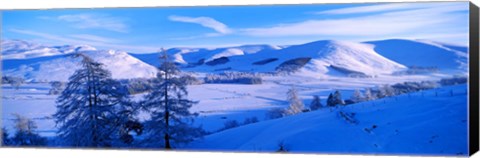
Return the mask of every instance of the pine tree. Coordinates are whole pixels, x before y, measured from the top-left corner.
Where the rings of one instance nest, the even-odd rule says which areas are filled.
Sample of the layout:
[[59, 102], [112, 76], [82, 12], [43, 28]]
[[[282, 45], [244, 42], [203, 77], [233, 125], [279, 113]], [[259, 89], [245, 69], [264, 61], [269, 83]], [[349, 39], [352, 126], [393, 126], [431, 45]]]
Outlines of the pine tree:
[[330, 106], [335, 106], [334, 99], [332, 93], [330, 93], [327, 99], [327, 106], [332, 107]]
[[315, 95], [314, 94], [313, 99], [310, 105], [310, 108], [313, 112], [313, 110], [317, 110], [323, 107], [323, 106], [320, 99], [318, 95]]
[[365, 100], [365, 98], [358, 89], [356, 89], [351, 97], [351, 100], [356, 103], [359, 102], [361, 102]]
[[12, 145], [21, 146], [41, 146], [46, 145], [47, 141], [47, 140], [36, 133], [35, 131], [37, 128], [37, 126], [35, 122], [29, 118], [22, 116], [18, 114], [14, 114], [15, 119], [14, 120], [14, 127], [16, 131], [16, 132], [12, 139], [11, 138]]
[[290, 105], [289, 106], [286, 110], [286, 114], [288, 115], [292, 115], [300, 113], [305, 109], [304, 105], [302, 101], [298, 96], [298, 93], [295, 87], [291, 87], [293, 88], [287, 91], [287, 99]]
[[187, 143], [202, 135], [203, 131], [200, 127], [192, 127], [193, 119], [198, 114], [192, 113], [188, 110], [197, 102], [186, 99], [188, 94], [186, 87], [186, 83], [183, 82], [179, 76], [180, 71], [173, 62], [169, 61], [167, 54], [163, 52], [164, 54], [161, 58], [163, 61], [158, 69], [159, 71], [156, 79], [152, 84], [153, 90], [144, 97], [144, 101], [141, 103], [143, 107], [151, 113], [151, 119], [147, 121], [147, 125], [146, 129], [150, 138], [146, 139], [152, 143], [164, 142], [158, 146], [163, 146], [166, 150], [173, 148], [173, 143]]
[[375, 100], [376, 98], [372, 93], [370, 88], [366, 88], [364, 94], [365, 99], [366, 101]]
[[387, 84], [386, 83], [383, 87], [383, 88], [385, 92], [385, 95], [388, 97], [397, 95], [396, 94], [395, 89], [391, 86]]
[[1, 146], [2, 145], [3, 146], [10, 145], [9, 136], [8, 132], [5, 128], [1, 128], [1, 131], [0, 131], [2, 138], [1, 136], [2, 142]]
[[111, 78], [111, 73], [107, 70], [103, 68], [103, 64], [96, 62], [89, 57], [78, 52], [74, 57], [82, 57], [81, 68], [75, 71], [73, 75], [69, 77], [69, 80], [65, 88], [57, 99], [57, 111], [53, 116], [58, 127], [58, 136], [67, 146], [92, 147], [110, 147], [118, 134], [120, 123], [118, 113], [122, 108], [122, 104], [127, 102], [126, 90], [116, 81]]
[[395, 94], [395, 89], [390, 86], [391, 85], [386, 84], [385, 85], [378, 87], [379, 93], [378, 91], [377, 97], [380, 98], [388, 97], [396, 95]]
[[64, 87], [64, 83], [63, 83], [59, 81], [54, 81], [50, 83], [52, 88], [50, 89], [49, 94], [51, 95], [55, 95], [59, 94], [63, 91]]
[[341, 104], [339, 105], [345, 105], [345, 103], [343, 99], [342, 98], [341, 94], [337, 89], [333, 95], [333, 102], [334, 106]]

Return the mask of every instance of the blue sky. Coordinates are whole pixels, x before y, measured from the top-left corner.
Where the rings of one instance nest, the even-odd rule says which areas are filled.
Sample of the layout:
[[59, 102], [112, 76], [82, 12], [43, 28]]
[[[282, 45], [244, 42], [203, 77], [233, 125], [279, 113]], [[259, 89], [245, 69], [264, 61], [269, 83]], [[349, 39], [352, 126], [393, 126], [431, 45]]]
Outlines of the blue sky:
[[319, 40], [329, 40], [366, 41], [396, 38], [413, 39], [424, 39], [448, 43], [464, 45], [468, 45], [468, 2], [438, 2], [434, 3], [387, 3], [347, 4], [248, 6], [196, 7], [129, 8], [91, 9], [20, 10], [2, 11], [2, 39], [21, 39], [51, 45], [80, 44], [90, 45], [102, 49], [115, 49], [138, 53], [154, 52], [163, 47], [219, 47], [250, 44], [267, 44], [282, 45], [299, 44]]

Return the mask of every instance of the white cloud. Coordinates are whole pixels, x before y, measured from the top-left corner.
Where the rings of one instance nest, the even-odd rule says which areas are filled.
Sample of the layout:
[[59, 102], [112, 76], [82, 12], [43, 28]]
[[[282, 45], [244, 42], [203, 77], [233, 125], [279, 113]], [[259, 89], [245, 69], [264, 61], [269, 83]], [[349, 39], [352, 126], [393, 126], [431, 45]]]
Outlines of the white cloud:
[[89, 41], [103, 42], [108, 43], [115, 43], [119, 42], [119, 40], [105, 37], [98, 36], [94, 35], [86, 34], [75, 34], [71, 35], [68, 36], [78, 39]]
[[273, 37], [280, 36], [331, 36], [354, 37], [374, 37], [372, 36], [383, 37], [388, 36], [413, 35], [420, 32], [427, 32], [433, 34], [458, 33], [458, 28], [464, 29], [468, 26], [467, 22], [468, 14], [456, 14], [457, 11], [468, 11], [468, 3], [433, 3], [424, 5], [416, 6], [418, 4], [406, 4], [400, 3], [398, 4], [379, 5], [360, 7], [356, 7], [326, 11], [321, 14], [346, 14], [386, 11], [381, 13], [345, 18], [314, 20], [300, 21], [302, 22], [280, 24], [270, 27], [247, 28], [239, 30], [241, 33], [253, 36]]
[[[72, 26], [76, 28], [85, 29], [102, 29], [112, 31], [125, 33], [128, 32], [128, 27], [125, 23], [125, 19], [116, 17], [112, 17], [107, 15], [93, 14], [75, 14], [71, 15], [62, 15], [54, 18], [54, 19], [71, 23], [73, 24]], [[39, 17], [42, 19], [50, 19], [52, 18], [44, 17]]]
[[368, 13], [375, 12], [390, 11], [406, 9], [411, 9], [422, 8], [426, 7], [424, 4], [420, 3], [416, 3], [412, 5], [412, 3], [384, 3], [386, 4], [381, 3], [379, 4], [366, 6], [356, 7], [352, 7], [337, 9], [326, 10], [326, 11], [315, 12], [315, 14], [349, 14]]
[[205, 27], [210, 28], [221, 34], [228, 34], [233, 32], [228, 26], [212, 18], [208, 17], [193, 17], [179, 16], [173, 15], [168, 17], [169, 19], [169, 20], [173, 21], [189, 23], [199, 24]]
[[14, 29], [8, 30], [11, 32], [38, 37], [44, 40], [49, 43], [67, 44], [80, 45], [88, 45], [96, 47], [99, 47], [107, 49], [113, 49], [118, 50], [129, 51], [137, 53], [142, 52], [153, 52], [158, 50], [158, 47], [144, 46], [132, 46], [123, 44], [113, 43], [111, 42], [120, 42], [109, 38], [92, 35], [85, 34], [75, 35], [67, 35], [68, 37], [59, 36], [46, 33], [38, 32], [30, 30]]

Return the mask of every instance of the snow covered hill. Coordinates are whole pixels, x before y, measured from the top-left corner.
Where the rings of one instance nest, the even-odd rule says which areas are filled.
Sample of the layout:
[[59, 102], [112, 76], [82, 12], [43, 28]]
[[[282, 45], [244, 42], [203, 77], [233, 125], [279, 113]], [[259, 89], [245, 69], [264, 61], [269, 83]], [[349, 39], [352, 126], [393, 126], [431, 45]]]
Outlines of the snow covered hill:
[[[281, 143], [288, 152], [303, 153], [353, 153], [386, 154], [451, 155], [464, 155], [468, 154], [467, 123], [467, 108], [466, 85], [458, 85], [414, 93], [372, 101], [352, 104], [342, 108], [334, 109], [325, 108], [320, 110], [272, 120], [259, 122], [230, 129], [209, 135], [185, 147], [190, 150], [240, 151], [259, 152], [273, 152], [279, 150]], [[349, 120], [354, 120], [358, 123], [353, 123], [341, 115], [348, 116]]]
[[[468, 71], [468, 58], [467, 47], [458, 46], [429, 41], [393, 39], [389, 40], [366, 42], [362, 43], [328, 40], [317, 41], [304, 44], [286, 46], [264, 45], [249, 45], [211, 49], [203, 48], [171, 48], [166, 51], [171, 60], [179, 64], [184, 71], [212, 73], [227, 71], [258, 72], [290, 72], [295, 71], [298, 75], [318, 78], [324, 76], [356, 76], [365, 77], [381, 75], [402, 74], [422, 74], [441, 73], [450, 75], [455, 74], [465, 75]], [[143, 54], [126, 53], [121, 51], [106, 50], [108, 51], [98, 50], [89, 46], [55, 46], [51, 47], [18, 40], [3, 40], [2, 45], [3, 69], [5, 74], [25, 77], [30, 80], [65, 80], [77, 61], [65, 57], [75, 51], [87, 52], [106, 65], [112, 71], [114, 78], [126, 78], [151, 77], [154, 73], [154, 67], [159, 65], [159, 53]]]
[[[179, 64], [183, 64], [184, 65], [202, 63], [208, 62], [222, 57], [226, 57], [239, 56], [253, 54], [261, 52], [264, 52], [281, 49], [283, 47], [271, 45], [241, 45], [243, 46], [230, 47], [218, 48], [214, 49], [200, 48], [171, 48], [166, 50], [167, 54], [169, 54], [171, 60]], [[160, 54], [157, 51], [156, 53], [144, 54], [130, 54], [133, 56], [149, 64], [153, 65], [158, 66], [159, 64], [158, 58]]]
[[58, 55], [67, 54], [77, 51], [97, 50], [95, 48], [85, 45], [73, 46], [69, 45], [59, 46], [50, 47], [35, 43], [19, 40], [2, 40], [0, 45], [2, 57], [2, 59], [19, 59], [34, 58], [41, 57]]
[[381, 56], [374, 51], [372, 46], [368, 44], [348, 42], [325, 40], [323, 41], [317, 41], [305, 44], [290, 46], [286, 48], [267, 51], [263, 51], [258, 53], [233, 56], [227, 58], [228, 62], [216, 64], [205, 64], [189, 68], [186, 70], [195, 71], [212, 71], [225, 70], [263, 72], [274, 72], [282, 68], [282, 66], [298, 66], [298, 69], [307, 71], [314, 75], [322, 75], [328, 73], [333, 74], [338, 68], [352, 72], [358, 72], [366, 74], [389, 74], [406, 69], [406, 67]]
[[[318, 41], [286, 47], [266, 45], [253, 45], [213, 49], [195, 48], [174, 48], [166, 50], [172, 60], [182, 65], [184, 70], [190, 71], [203, 72], [239, 71], [258, 72], [273, 72], [281, 70], [285, 67], [296, 66], [300, 73], [309, 76], [334, 75], [339, 76], [352, 75], [404, 74], [435, 73], [460, 74], [467, 73], [468, 58], [467, 47], [444, 44], [436, 42], [421, 40], [413, 40], [393, 39], [389, 40], [355, 43], [357, 42], [351, 42], [328, 40]], [[158, 53], [154, 54], [132, 54], [136, 57], [143, 61], [152, 65], [158, 65]]]
[[390, 40], [376, 41], [370, 42], [366, 42], [375, 45], [374, 50], [381, 55], [394, 61], [409, 67], [415, 66], [420, 67], [435, 67], [444, 70], [448, 71], [467, 72], [468, 68], [468, 56], [467, 47], [457, 46], [422, 40], [408, 40], [392, 39]]
[[[85, 54], [97, 61], [104, 64], [106, 68], [112, 72], [112, 77], [117, 79], [136, 78], [147, 78], [154, 77], [156, 73], [156, 68], [137, 59], [122, 51], [109, 50], [83, 49], [81, 48], [92, 48], [87, 46], [83, 47], [65, 46], [59, 47], [45, 47], [41, 49], [52, 50], [49, 52], [63, 52], [56, 55], [48, 54], [50, 55], [42, 54], [43, 55], [38, 54], [38, 57], [26, 57], [25, 53], [29, 54], [29, 51], [23, 53], [19, 50], [15, 53], [11, 54], [17, 57], [25, 56], [20, 59], [15, 58], [11, 59], [7, 58], [2, 60], [3, 68], [3, 75], [23, 77], [28, 81], [38, 81], [42, 82], [53, 81], [67, 81], [69, 76], [73, 74], [75, 70], [80, 67], [79, 63], [81, 59], [71, 57], [70, 53], [77, 51]], [[35, 48], [31, 49], [26, 46], [24, 50], [37, 50]], [[75, 49], [68, 49], [70, 48], [77, 48]]]

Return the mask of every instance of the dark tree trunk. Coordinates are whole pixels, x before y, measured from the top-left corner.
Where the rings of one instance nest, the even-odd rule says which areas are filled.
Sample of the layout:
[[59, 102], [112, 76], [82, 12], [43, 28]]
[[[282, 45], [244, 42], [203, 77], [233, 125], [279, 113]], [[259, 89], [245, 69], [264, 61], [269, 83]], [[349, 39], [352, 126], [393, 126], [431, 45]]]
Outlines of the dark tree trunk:
[[170, 149], [171, 149], [169, 132], [169, 112], [168, 89], [169, 84], [168, 81], [168, 75], [167, 70], [164, 70], [165, 74], [165, 90], [164, 88], [165, 94], [164, 98], [165, 102], [165, 122], [166, 130], [164, 138], [165, 142], [165, 149], [169, 150]]

